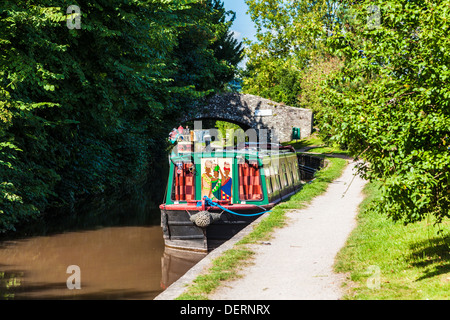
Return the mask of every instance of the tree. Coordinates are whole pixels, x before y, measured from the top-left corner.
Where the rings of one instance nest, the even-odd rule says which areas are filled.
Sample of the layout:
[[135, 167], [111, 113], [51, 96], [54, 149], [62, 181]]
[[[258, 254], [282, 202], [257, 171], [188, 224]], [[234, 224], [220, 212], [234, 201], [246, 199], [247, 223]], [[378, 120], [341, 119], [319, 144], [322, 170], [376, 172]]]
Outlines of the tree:
[[[406, 223], [422, 220], [429, 215], [433, 215], [438, 223], [450, 215], [450, 152], [449, 148], [450, 126], [450, 44], [447, 40], [449, 32], [448, 11], [450, 4], [449, 0], [427, 1], [398, 0], [394, 1], [378, 1], [344, 2], [348, 6], [346, 27], [334, 34], [330, 41], [333, 54], [340, 55], [344, 60], [344, 68], [329, 84], [324, 97], [329, 109], [326, 115], [329, 132], [337, 142], [347, 145], [352, 153], [366, 160], [366, 164], [360, 168], [364, 177], [370, 180], [379, 180], [382, 184], [383, 198], [374, 209]], [[373, 16], [379, 13], [381, 19]]]
[[312, 60], [308, 69], [303, 73], [299, 83], [300, 91], [298, 99], [298, 105], [301, 107], [311, 109], [314, 113], [314, 119], [320, 128], [323, 116], [323, 115], [330, 111], [323, 105], [322, 97], [326, 89], [326, 81], [332, 79], [338, 71], [339, 72], [343, 65], [343, 61], [339, 58], [331, 55], [324, 55], [320, 57], [316, 57]]
[[212, 44], [211, 47], [214, 52], [215, 57], [218, 61], [227, 66], [223, 75], [219, 75], [219, 79], [223, 83], [227, 83], [231, 81], [235, 78], [238, 64], [242, 61], [244, 54], [243, 44], [236, 39], [231, 29], [232, 24], [236, 17], [236, 14], [232, 11], [225, 11], [224, 5], [221, 0], [210, 0], [213, 11], [213, 20], [220, 28], [217, 33], [215, 40]]
[[271, 0], [267, 1], [257, 0], [247, 0], [249, 11], [257, 29], [257, 41], [253, 43], [247, 42], [248, 48], [246, 52], [248, 59], [246, 75], [244, 82], [243, 90], [248, 93], [258, 95], [294, 106], [304, 105], [305, 99], [301, 103], [298, 99], [302, 96], [301, 79], [309, 74], [309, 69], [314, 63], [323, 59], [325, 54], [324, 48], [325, 40], [339, 24], [335, 14], [337, 8], [334, 1], [313, 1]]
[[233, 79], [237, 71], [237, 66], [243, 57], [243, 53], [242, 44], [237, 41], [233, 36], [230, 30], [231, 25], [235, 17], [234, 13], [230, 11], [225, 11], [222, 1], [218, 0], [207, 0], [191, 5], [190, 9], [183, 13], [188, 17], [189, 22], [180, 28], [180, 35], [177, 47], [175, 49], [175, 64], [178, 72], [174, 76], [174, 82], [188, 86], [193, 85], [196, 90], [209, 94], [223, 90], [225, 85]]
[[[223, 35], [228, 24], [216, 18], [210, 4], [202, 0], [135, 1], [119, 0], [101, 1], [7, 0], [0, 3], [0, 232], [14, 230], [15, 226], [54, 208], [61, 207], [69, 208], [78, 200], [110, 192], [131, 193], [138, 189], [155, 170], [155, 165], [165, 156], [163, 147], [168, 133], [173, 126], [174, 114], [185, 112], [194, 100], [224, 85], [226, 78], [214, 79], [214, 71], [223, 72], [229, 78], [235, 62], [223, 63], [215, 58], [212, 47], [217, 40], [216, 35]], [[182, 70], [191, 70], [190, 60], [180, 58], [180, 48], [192, 40], [189, 48], [201, 61], [192, 72], [194, 77], [186, 79], [181, 78]], [[68, 29], [66, 20], [75, 18], [66, 14], [68, 5], [77, 5], [81, 12], [81, 29]], [[195, 30], [199, 30], [194, 36], [189, 31]]]

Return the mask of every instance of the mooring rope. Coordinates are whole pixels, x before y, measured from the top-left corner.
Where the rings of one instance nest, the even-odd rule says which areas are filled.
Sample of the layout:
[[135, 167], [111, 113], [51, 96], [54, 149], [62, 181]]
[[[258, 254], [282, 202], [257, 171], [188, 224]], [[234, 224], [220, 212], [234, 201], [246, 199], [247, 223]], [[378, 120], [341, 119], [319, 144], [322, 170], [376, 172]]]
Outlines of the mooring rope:
[[[240, 216], [254, 216], [261, 215], [268, 212], [271, 212], [271, 210], [264, 211], [259, 213], [249, 214], [242, 214], [234, 212], [225, 208], [219, 204], [212, 201], [209, 197], [205, 196], [203, 198], [204, 201], [206, 206], [214, 207], [218, 207], [223, 210], [232, 214]], [[203, 202], [199, 201], [196, 206], [200, 206], [203, 204], [201, 203]]]

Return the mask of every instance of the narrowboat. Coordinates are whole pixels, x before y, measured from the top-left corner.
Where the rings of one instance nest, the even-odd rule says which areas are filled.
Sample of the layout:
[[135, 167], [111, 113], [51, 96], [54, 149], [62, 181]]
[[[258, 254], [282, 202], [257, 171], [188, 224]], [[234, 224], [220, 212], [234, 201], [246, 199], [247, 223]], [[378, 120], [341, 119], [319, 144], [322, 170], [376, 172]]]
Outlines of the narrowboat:
[[200, 150], [195, 150], [193, 141], [189, 141], [193, 136], [188, 134], [183, 141], [178, 141], [178, 150], [169, 157], [170, 165], [167, 188], [164, 203], [160, 205], [161, 213], [161, 226], [166, 247], [207, 253], [231, 238], [249, 224], [284, 199], [299, 191], [302, 185], [299, 160], [293, 147], [269, 144], [270, 146], [247, 143], [243, 146], [232, 149], [215, 149], [207, 145]]

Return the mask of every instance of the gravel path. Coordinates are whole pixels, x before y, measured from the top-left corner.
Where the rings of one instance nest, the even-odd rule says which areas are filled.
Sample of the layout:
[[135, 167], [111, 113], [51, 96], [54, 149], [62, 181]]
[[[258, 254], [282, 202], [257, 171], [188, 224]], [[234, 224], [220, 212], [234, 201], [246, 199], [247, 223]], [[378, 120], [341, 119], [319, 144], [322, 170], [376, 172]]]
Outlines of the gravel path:
[[315, 198], [307, 208], [291, 211], [286, 214], [289, 219], [287, 227], [276, 230], [269, 244], [257, 244], [252, 247], [256, 252], [253, 264], [242, 270], [243, 278], [226, 283], [208, 297], [212, 300], [334, 300], [342, 298], [341, 284], [346, 275], [333, 273], [334, 259], [339, 250], [343, 247], [348, 236], [356, 224], [355, 218], [357, 214], [359, 205], [363, 199], [362, 191], [365, 181], [354, 175], [354, 163], [350, 163], [346, 168], [342, 176], [331, 183], [325, 194]]

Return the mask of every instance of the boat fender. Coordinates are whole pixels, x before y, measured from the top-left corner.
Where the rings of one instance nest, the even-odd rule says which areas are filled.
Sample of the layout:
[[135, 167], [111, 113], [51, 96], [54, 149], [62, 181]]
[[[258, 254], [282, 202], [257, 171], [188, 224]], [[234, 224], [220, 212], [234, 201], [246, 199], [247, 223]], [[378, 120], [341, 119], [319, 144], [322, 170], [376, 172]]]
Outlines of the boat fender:
[[190, 216], [190, 221], [192, 222], [199, 227], [204, 228], [205, 228], [210, 225], [213, 219], [212, 220], [211, 214], [207, 211], [199, 211], [199, 212]]
[[222, 214], [222, 213], [209, 212], [211, 217], [212, 221], [216, 221], [219, 220]]

